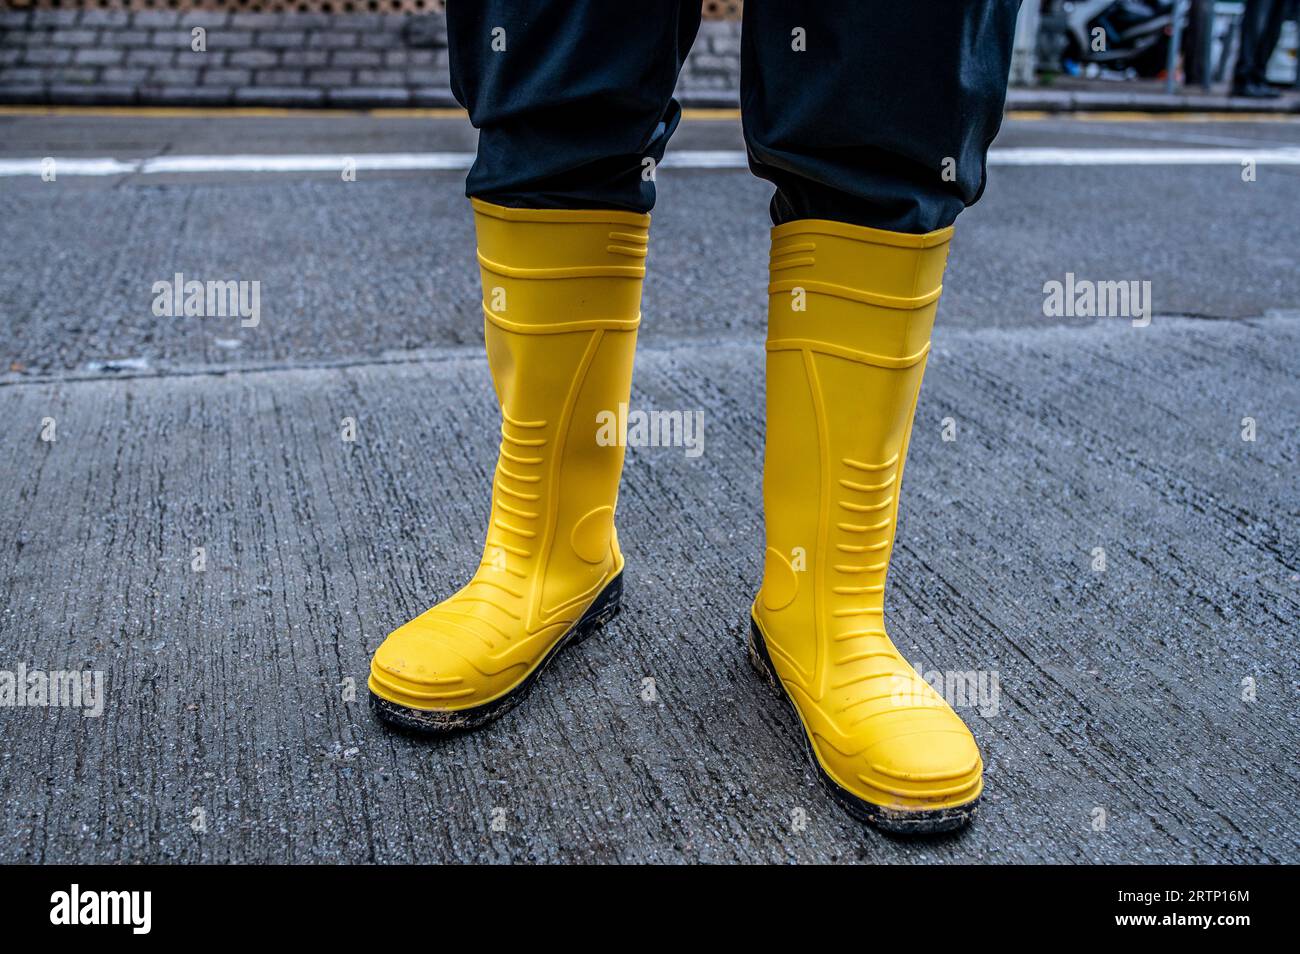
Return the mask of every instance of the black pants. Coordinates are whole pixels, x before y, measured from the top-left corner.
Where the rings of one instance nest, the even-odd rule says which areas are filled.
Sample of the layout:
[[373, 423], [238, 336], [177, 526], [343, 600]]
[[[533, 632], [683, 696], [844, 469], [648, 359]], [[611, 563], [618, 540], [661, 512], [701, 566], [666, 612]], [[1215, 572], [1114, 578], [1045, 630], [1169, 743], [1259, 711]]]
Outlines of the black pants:
[[1246, 0], [1243, 16], [1240, 49], [1234, 73], [1234, 85], [1239, 87], [1251, 84], [1262, 85], [1266, 83], [1266, 68], [1279, 39], [1288, 6], [1287, 0]]
[[[748, 0], [744, 7], [741, 96], [744, 131], [752, 171], [777, 186], [770, 210], [775, 224], [802, 218], [821, 218], [917, 234], [945, 227], [983, 192], [986, 152], [1001, 123], [1018, 0]], [[656, 199], [653, 179], [644, 174], [647, 157], [658, 163], [682, 113], [671, 93], [700, 23], [701, 0], [449, 0], [447, 15], [453, 92], [480, 132], [478, 154], [467, 180], [467, 194], [507, 206], [542, 208], [611, 208], [648, 212]]]

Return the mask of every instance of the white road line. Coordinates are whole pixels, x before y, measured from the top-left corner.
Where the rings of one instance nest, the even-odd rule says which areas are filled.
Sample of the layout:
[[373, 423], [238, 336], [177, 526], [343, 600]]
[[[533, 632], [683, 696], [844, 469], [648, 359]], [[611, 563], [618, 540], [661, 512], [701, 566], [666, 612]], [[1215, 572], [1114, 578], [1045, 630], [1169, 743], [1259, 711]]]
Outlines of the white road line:
[[990, 150], [988, 161], [990, 165], [1046, 166], [1093, 166], [1138, 165], [1172, 166], [1181, 165], [1239, 165], [1250, 160], [1257, 164], [1300, 165], [1300, 147], [1266, 148], [1255, 150], [1240, 148], [1119, 148], [1075, 149], [1044, 147], [1009, 148]]
[[250, 172], [339, 172], [349, 164], [358, 171], [467, 170], [473, 162], [474, 154], [459, 152], [429, 152], [425, 153], [362, 153], [350, 156], [312, 155], [244, 155], [216, 156], [210, 155], [168, 156], [142, 160], [139, 171], [143, 173]]
[[682, 150], [674, 151], [670, 149], [659, 164], [660, 168], [725, 169], [744, 169], [748, 167], [747, 156], [744, 151], [722, 151]]
[[[56, 174], [80, 176], [103, 176], [118, 175], [138, 171], [138, 162], [128, 160], [124, 161], [108, 158], [92, 159], [56, 159], [52, 171]], [[0, 159], [0, 176], [41, 175], [46, 173], [46, 159]]]
[[[56, 176], [108, 176], [130, 174], [259, 173], [339, 172], [350, 167], [359, 172], [381, 171], [467, 170], [473, 162], [473, 152], [413, 152], [409, 153], [360, 153], [353, 155], [291, 154], [287, 155], [178, 155], [138, 159], [92, 158], [54, 158], [53, 171]], [[1265, 148], [1254, 150], [1239, 148], [1091, 148], [1011, 147], [990, 150], [989, 165], [1032, 166], [1139, 166], [1240, 165], [1248, 160], [1260, 165], [1300, 165], [1300, 147]], [[742, 169], [748, 167], [744, 151], [670, 150], [660, 166], [671, 169]], [[40, 176], [49, 172], [45, 158], [0, 159], [0, 176]]]

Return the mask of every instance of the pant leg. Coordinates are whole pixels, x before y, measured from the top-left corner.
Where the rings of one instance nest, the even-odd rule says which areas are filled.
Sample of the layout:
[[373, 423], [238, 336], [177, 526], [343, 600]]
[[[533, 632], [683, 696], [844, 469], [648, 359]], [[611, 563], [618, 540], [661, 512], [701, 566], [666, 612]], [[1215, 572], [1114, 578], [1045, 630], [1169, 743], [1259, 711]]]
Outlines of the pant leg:
[[[984, 189], [986, 152], [1001, 123], [1019, 0], [819, 0], [807, 3], [746, 0], [742, 44], [742, 109], [751, 170], [777, 187], [770, 208], [775, 225], [802, 218], [820, 218], [902, 232], [924, 233], [948, 226]], [[806, 49], [797, 53], [797, 30], [802, 30]]]
[[646, 156], [658, 161], [680, 118], [680, 108], [672, 96], [678, 73], [699, 27], [700, 0], [642, 0], [634, 5], [601, 0], [450, 0], [447, 12], [449, 56], [453, 92], [479, 131], [478, 154], [467, 178], [466, 193], [501, 205], [530, 208], [604, 208], [648, 212], [655, 202], [654, 182], [643, 174]]
[[1247, 0], [1243, 18], [1241, 48], [1235, 73], [1235, 80], [1238, 85], [1252, 83], [1261, 85], [1266, 83], [1267, 66], [1279, 39], [1287, 8], [1286, 0]]

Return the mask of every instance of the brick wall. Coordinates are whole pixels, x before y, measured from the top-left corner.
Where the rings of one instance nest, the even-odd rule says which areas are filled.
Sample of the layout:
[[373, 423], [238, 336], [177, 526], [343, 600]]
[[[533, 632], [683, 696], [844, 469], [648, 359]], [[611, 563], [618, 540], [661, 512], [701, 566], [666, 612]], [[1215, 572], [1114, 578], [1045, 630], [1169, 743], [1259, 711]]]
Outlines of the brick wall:
[[[343, 15], [101, 10], [8, 10], [0, 12], [0, 99], [9, 102], [44, 103], [327, 106], [332, 105], [451, 105], [447, 76], [445, 34], [440, 16]], [[194, 28], [201, 28], [204, 50], [195, 50]]]
[[[0, 8], [0, 102], [28, 104], [314, 106], [361, 107], [455, 105], [449, 90], [445, 27], [441, 14], [414, 16], [371, 14], [183, 12], [161, 10]], [[706, 22], [680, 82], [678, 96], [691, 105], [735, 105], [739, 71], [739, 23], [723, 21]], [[194, 29], [201, 29], [204, 49], [195, 50]]]

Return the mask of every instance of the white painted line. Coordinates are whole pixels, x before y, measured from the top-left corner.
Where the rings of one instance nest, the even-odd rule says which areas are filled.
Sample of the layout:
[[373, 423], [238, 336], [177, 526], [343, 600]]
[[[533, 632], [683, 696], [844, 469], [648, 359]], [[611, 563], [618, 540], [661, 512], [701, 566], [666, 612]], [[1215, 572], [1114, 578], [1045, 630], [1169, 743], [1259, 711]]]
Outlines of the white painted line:
[[427, 153], [361, 153], [349, 156], [335, 155], [245, 155], [215, 156], [211, 155], [169, 156], [144, 160], [140, 165], [140, 173], [245, 172], [339, 172], [346, 167], [360, 171], [467, 170], [473, 162], [474, 154], [466, 152], [431, 152]]
[[[58, 176], [105, 176], [135, 173], [146, 174], [171, 173], [175, 174], [227, 172], [260, 173], [319, 172], [339, 173], [346, 168], [364, 171], [468, 170], [475, 154], [466, 152], [442, 152], [438, 153], [363, 153], [348, 156], [311, 154], [295, 155], [183, 155], [125, 160], [105, 158], [54, 158], [53, 172]], [[43, 175], [46, 171], [46, 158], [34, 159], [0, 159], [0, 176]]]
[[[125, 161], [108, 158], [92, 158], [88, 159], [56, 159], [53, 171], [58, 175], [83, 176], [97, 176], [118, 175], [135, 171], [139, 163], [129, 160]], [[41, 176], [45, 170], [45, 159], [0, 159], [0, 176], [34, 175]]]
[[990, 150], [988, 161], [990, 165], [1048, 166], [1093, 166], [1138, 165], [1170, 166], [1185, 165], [1240, 165], [1247, 160], [1257, 164], [1300, 165], [1300, 147], [1267, 148], [1254, 151], [1242, 148], [1118, 148], [1072, 149], [1045, 147], [1009, 148]]
[[[266, 173], [340, 172], [346, 168], [364, 171], [463, 171], [471, 166], [475, 154], [467, 152], [416, 152], [408, 153], [360, 153], [353, 155], [182, 155], [137, 159], [91, 158], [55, 158], [55, 176], [105, 176], [129, 174]], [[1258, 165], [1300, 165], [1300, 147], [1267, 148], [1258, 150], [1219, 148], [1092, 148], [1012, 147], [991, 149], [987, 160], [990, 165], [1031, 166], [1140, 166], [1239, 165], [1249, 160]], [[669, 152], [659, 166], [672, 169], [747, 169], [745, 151], [678, 150]], [[0, 176], [42, 175], [46, 170], [44, 158], [0, 159]]]
[[659, 164], [659, 168], [724, 169], [748, 169], [747, 154], [743, 151], [720, 151], [686, 150], [673, 151], [670, 149]]

